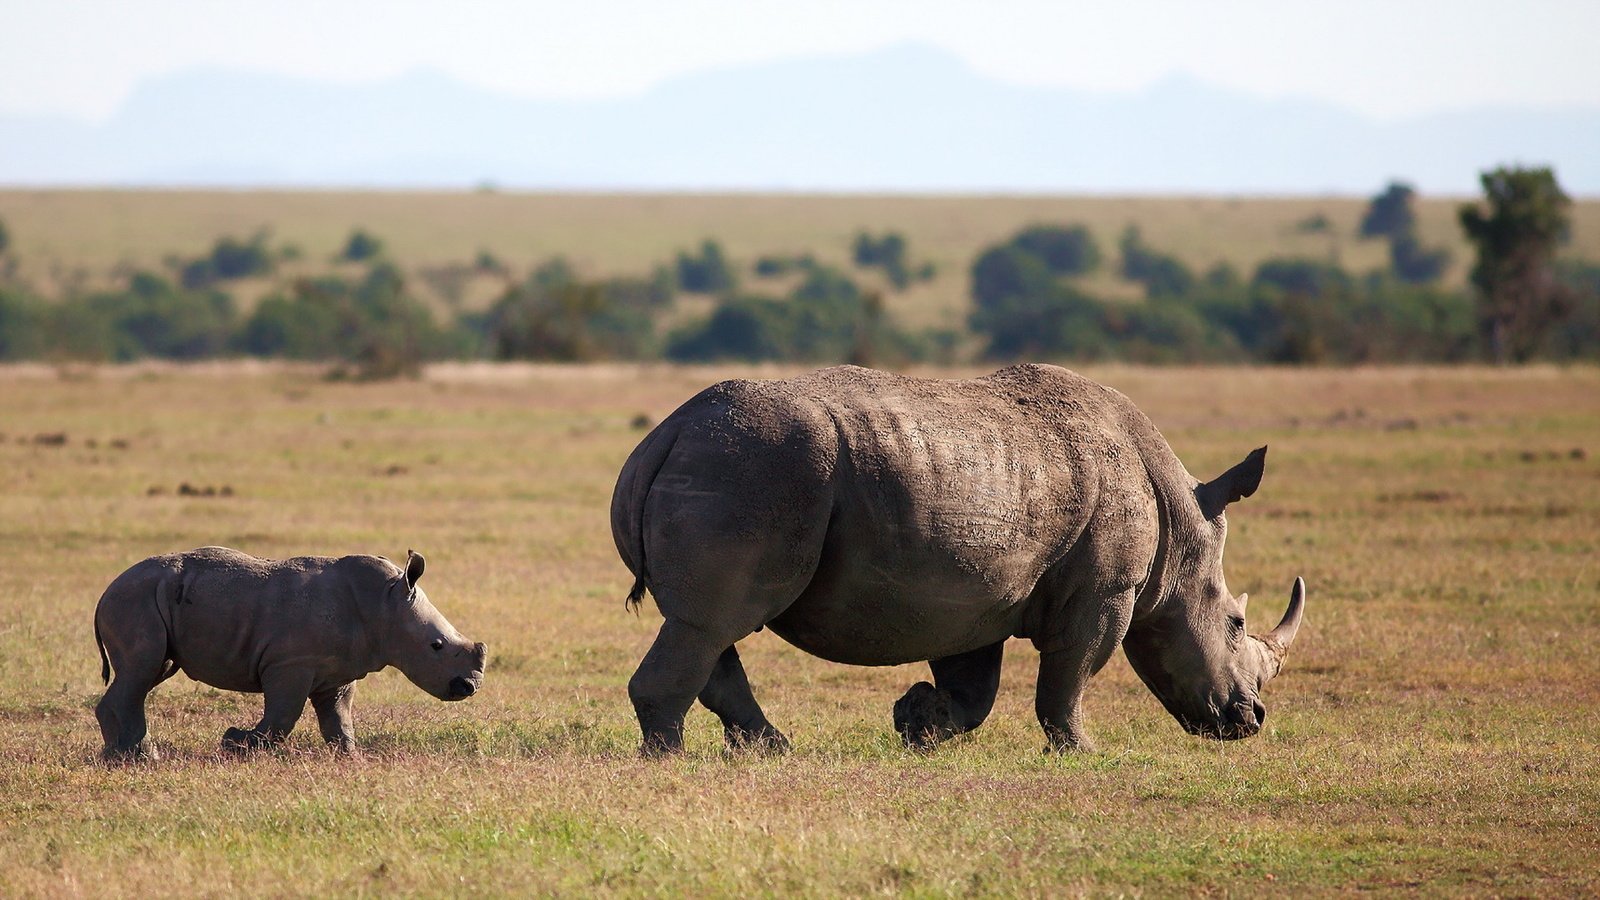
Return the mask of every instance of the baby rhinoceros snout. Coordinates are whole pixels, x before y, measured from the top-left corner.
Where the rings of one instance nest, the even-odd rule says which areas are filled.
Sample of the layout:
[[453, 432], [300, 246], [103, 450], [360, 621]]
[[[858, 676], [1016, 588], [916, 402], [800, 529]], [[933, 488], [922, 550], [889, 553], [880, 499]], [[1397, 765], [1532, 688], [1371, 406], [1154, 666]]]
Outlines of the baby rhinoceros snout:
[[479, 642], [473, 645], [471, 659], [474, 667], [468, 675], [453, 677], [449, 683], [446, 699], [452, 701], [463, 700], [475, 694], [481, 683], [486, 662], [487, 650], [485, 643]]

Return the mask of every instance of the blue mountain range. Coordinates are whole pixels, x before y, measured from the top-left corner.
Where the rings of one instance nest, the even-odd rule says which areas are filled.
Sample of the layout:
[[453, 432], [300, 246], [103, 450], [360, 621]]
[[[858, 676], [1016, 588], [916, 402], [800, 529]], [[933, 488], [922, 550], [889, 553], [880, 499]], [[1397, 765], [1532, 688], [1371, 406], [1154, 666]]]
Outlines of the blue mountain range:
[[1397, 176], [1430, 193], [1476, 193], [1478, 171], [1507, 163], [1552, 165], [1570, 194], [1600, 194], [1600, 109], [1485, 108], [1381, 122], [1314, 99], [1265, 99], [1175, 76], [1137, 92], [1115, 94], [1014, 86], [984, 78], [950, 53], [921, 46], [901, 46], [867, 53], [727, 68], [673, 78], [636, 97], [552, 102], [483, 90], [430, 70], [367, 84], [335, 84], [278, 75], [215, 69], [188, 70], [142, 83], [110, 119], [99, 125], [45, 117], [0, 116], [0, 185], [466, 188], [488, 182], [508, 188], [596, 190], [760, 190], [899, 192], [1369, 194]]

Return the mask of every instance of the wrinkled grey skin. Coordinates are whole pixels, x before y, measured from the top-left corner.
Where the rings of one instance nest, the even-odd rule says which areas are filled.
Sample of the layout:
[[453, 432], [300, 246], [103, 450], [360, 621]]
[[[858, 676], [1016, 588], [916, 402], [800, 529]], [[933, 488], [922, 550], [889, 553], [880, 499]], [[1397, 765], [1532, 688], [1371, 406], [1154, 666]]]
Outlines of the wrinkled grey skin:
[[482, 684], [486, 645], [468, 641], [436, 610], [417, 583], [424, 570], [424, 557], [409, 551], [405, 570], [377, 556], [311, 557], [267, 561], [222, 547], [206, 547], [184, 553], [155, 556], [134, 565], [114, 580], [98, 602], [94, 629], [109, 687], [96, 709], [107, 759], [152, 756], [146, 737], [145, 698], [155, 686], [181, 670], [192, 679], [221, 689], [264, 694], [265, 712], [254, 729], [229, 728], [223, 739], [224, 749], [243, 750], [279, 744], [293, 729], [310, 699], [326, 742], [345, 752], [354, 748], [352, 701], [355, 681], [392, 664], [416, 685], [443, 701], [470, 697]]
[[1151, 423], [1125, 396], [1056, 366], [1024, 365], [965, 381], [913, 379], [855, 367], [829, 368], [784, 381], [726, 381], [701, 392], [663, 421], [633, 452], [620, 474], [611, 505], [613, 535], [623, 561], [636, 576], [631, 604], [648, 588], [666, 621], [629, 685], [647, 754], [680, 749], [684, 714], [696, 698], [721, 718], [728, 744], [782, 750], [789, 744], [755, 701], [733, 644], [763, 626], [816, 657], [860, 666], [929, 661], [934, 682], [914, 685], [894, 707], [895, 725], [909, 745], [925, 748], [980, 725], [993, 706], [1006, 639], [1027, 637], [1041, 653], [1036, 712], [1053, 749], [1087, 748], [1080, 703], [1086, 684], [1121, 644], [1140, 677], [1188, 731], [1217, 738], [1246, 737], [1261, 728], [1260, 686], [1276, 674], [1300, 620], [1304, 588], [1298, 583], [1285, 622], [1266, 636], [1245, 635], [1244, 598], [1228, 592], [1222, 570], [1226, 504], [1253, 493], [1262, 475], [1265, 447], [1208, 484], [1192, 478]]

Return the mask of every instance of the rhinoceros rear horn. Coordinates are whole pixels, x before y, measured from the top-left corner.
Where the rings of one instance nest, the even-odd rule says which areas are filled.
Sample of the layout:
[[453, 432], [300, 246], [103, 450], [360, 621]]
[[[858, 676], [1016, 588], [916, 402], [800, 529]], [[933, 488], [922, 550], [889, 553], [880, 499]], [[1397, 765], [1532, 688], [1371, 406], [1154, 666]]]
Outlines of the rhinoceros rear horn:
[[405, 570], [405, 577], [408, 589], [414, 589], [417, 582], [422, 575], [425, 567], [425, 558], [420, 554], [408, 549], [407, 562]]
[[1266, 681], [1277, 674], [1302, 622], [1305, 602], [1305, 585], [1302, 578], [1297, 577], [1294, 583], [1289, 604], [1281, 621], [1273, 630], [1256, 638], [1260, 643], [1264, 654], [1262, 680]]
[[1194, 490], [1201, 509], [1207, 519], [1215, 518], [1225, 510], [1226, 506], [1240, 499], [1251, 496], [1259, 486], [1263, 474], [1267, 447], [1263, 446], [1253, 451], [1243, 460], [1213, 480], [1199, 485]]

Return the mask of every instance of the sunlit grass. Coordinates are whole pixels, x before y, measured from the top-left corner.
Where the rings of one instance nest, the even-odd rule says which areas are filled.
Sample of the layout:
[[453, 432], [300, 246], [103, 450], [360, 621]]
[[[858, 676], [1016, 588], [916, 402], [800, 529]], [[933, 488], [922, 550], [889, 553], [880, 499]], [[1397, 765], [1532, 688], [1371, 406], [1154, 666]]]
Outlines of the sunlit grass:
[[[1311, 585], [1308, 623], [1283, 676], [1268, 689], [1266, 729], [1251, 741], [1217, 745], [1185, 736], [1118, 658], [1092, 685], [1087, 708], [1100, 753], [1050, 757], [1031, 714], [1035, 656], [1024, 642], [1009, 647], [999, 703], [986, 726], [926, 756], [904, 752], [889, 725], [889, 706], [924, 668], [857, 669], [822, 663], [761, 632], [740, 646], [758, 697], [796, 746], [786, 758], [724, 753], [714, 717], [696, 709], [682, 759], [641, 761], [625, 686], [657, 623], [621, 608], [629, 578], [613, 551], [606, 508], [617, 467], [641, 435], [630, 423], [640, 412], [655, 420], [725, 371], [668, 368], [446, 367], [415, 383], [329, 384], [307, 369], [151, 366], [60, 376], [46, 368], [0, 370], [0, 717], [0, 853], [5, 894], [713, 893], [764, 894], [1342, 893], [1359, 890], [1571, 895], [1600, 890], [1600, 714], [1600, 564], [1600, 373], [1593, 369], [1316, 371], [1102, 369], [1090, 372], [1139, 401], [1197, 475], [1215, 474], [1263, 442], [1272, 446], [1262, 490], [1231, 513], [1228, 585], [1251, 593], [1254, 622], [1273, 622], [1297, 573]], [[484, 693], [463, 704], [438, 704], [391, 671], [362, 682], [355, 705], [362, 754], [342, 759], [323, 748], [309, 716], [284, 749], [241, 760], [217, 751], [223, 729], [255, 720], [260, 699], [173, 679], [151, 697], [152, 733], [166, 757], [152, 765], [103, 768], [92, 708], [101, 690], [89, 616], [104, 584], [139, 557], [209, 543], [226, 543], [257, 554], [427, 552], [429, 594], [464, 632], [492, 647]], [[232, 487], [231, 496], [182, 496], [182, 483]]]

